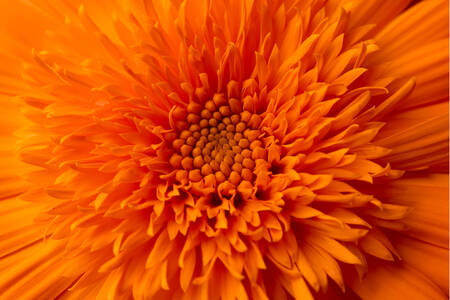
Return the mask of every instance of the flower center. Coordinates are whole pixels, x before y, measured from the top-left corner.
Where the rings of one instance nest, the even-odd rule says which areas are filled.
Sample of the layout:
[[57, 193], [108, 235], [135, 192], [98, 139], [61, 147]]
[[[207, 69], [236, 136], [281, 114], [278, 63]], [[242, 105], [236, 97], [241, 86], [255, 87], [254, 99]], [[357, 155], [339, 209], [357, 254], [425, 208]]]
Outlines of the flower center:
[[189, 180], [196, 182], [209, 175], [213, 175], [218, 184], [227, 180], [237, 186], [241, 180], [252, 182], [254, 178], [255, 159], [266, 159], [266, 152], [263, 148], [263, 143], [260, 139], [263, 133], [258, 129], [261, 122], [261, 116], [242, 109], [241, 101], [233, 98], [226, 100], [223, 95], [217, 94], [202, 106], [196, 103], [190, 103], [187, 108], [184, 129], [179, 130], [177, 138], [173, 140], [172, 145], [175, 152], [171, 157], [169, 161], [173, 168], [187, 171]]

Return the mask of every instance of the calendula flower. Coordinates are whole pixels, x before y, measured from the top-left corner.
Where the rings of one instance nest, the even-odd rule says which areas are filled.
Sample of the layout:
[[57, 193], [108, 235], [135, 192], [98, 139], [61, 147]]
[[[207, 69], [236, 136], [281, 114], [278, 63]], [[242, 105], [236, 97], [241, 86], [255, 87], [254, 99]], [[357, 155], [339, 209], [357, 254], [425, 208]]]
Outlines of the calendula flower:
[[91, 0], [26, 0], [1, 2], [0, 35], [1, 166], [0, 207], [0, 299], [201, 299], [206, 300], [289, 299], [448, 299], [448, 2], [441, 0], [418, 1], [351, 0], [229, 0]]

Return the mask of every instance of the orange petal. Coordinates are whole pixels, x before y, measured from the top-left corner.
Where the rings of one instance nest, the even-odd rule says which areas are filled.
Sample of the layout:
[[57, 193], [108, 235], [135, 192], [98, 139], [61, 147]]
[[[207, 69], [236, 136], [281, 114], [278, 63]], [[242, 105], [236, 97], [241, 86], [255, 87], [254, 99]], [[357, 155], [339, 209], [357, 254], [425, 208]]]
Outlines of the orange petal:
[[444, 115], [438, 116], [409, 126], [396, 131], [391, 131], [391, 135], [378, 140], [375, 143], [380, 146], [392, 149], [392, 151], [383, 159], [391, 164], [394, 168], [411, 169], [419, 169], [442, 164], [448, 161], [448, 139], [449, 135], [448, 122], [448, 114]]
[[419, 175], [407, 177], [391, 182], [383, 184], [378, 190], [380, 199], [389, 199], [389, 202], [409, 207], [413, 210], [402, 220], [409, 228], [404, 234], [429, 243], [446, 248], [448, 248], [449, 208], [449, 200], [448, 187], [449, 179], [448, 174], [417, 174]]
[[401, 235], [396, 235], [392, 240], [396, 247], [403, 261], [416, 269], [431, 279], [444, 291], [448, 291], [449, 285], [449, 269], [442, 266], [448, 265], [449, 259], [449, 249], [440, 247], [408, 237]]
[[377, 262], [369, 266], [369, 271], [364, 279], [360, 282], [356, 280], [351, 284], [352, 289], [363, 299], [367, 300], [384, 299], [400, 299], [423, 300], [432, 299], [443, 300], [448, 298], [439, 287], [422, 273], [406, 264], [397, 264], [377, 261]]

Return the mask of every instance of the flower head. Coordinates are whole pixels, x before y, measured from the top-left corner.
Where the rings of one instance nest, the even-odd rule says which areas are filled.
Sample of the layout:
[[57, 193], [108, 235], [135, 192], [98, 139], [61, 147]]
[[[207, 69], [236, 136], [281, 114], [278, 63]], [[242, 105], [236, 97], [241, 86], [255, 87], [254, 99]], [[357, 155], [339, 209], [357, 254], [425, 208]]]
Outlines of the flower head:
[[[0, 223], [11, 224], [0, 230], [0, 293], [7, 299], [240, 299], [387, 298], [444, 299], [448, 288], [448, 272], [434, 270], [448, 261], [448, 194], [446, 189], [448, 154], [448, 3], [437, 0], [424, 1], [409, 7], [409, 1], [200, 1], [86, 1], [85, 6], [77, 1], [37, 0], [15, 4], [29, 24], [15, 29], [14, 11], [4, 13], [8, 32], [1, 36], [5, 70], [0, 73], [5, 132], [5, 186], [0, 189]], [[420, 260], [435, 258], [430, 266]], [[405, 282], [414, 282], [413, 287], [405, 289]]]

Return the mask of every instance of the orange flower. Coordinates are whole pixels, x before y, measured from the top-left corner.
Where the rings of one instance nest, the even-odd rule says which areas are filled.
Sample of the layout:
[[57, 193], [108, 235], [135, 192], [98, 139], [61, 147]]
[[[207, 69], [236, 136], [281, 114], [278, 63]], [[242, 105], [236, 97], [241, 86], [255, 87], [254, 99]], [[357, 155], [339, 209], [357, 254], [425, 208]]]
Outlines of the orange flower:
[[0, 243], [0, 299], [241, 299], [447, 299], [448, 287], [448, 4], [443, 0], [422, 1], [413, 5], [407, 0], [308, 0], [302, 1], [226, 0], [114, 0], [86, 1], [34, 0], [1, 2], [0, 69], [1, 132]]

